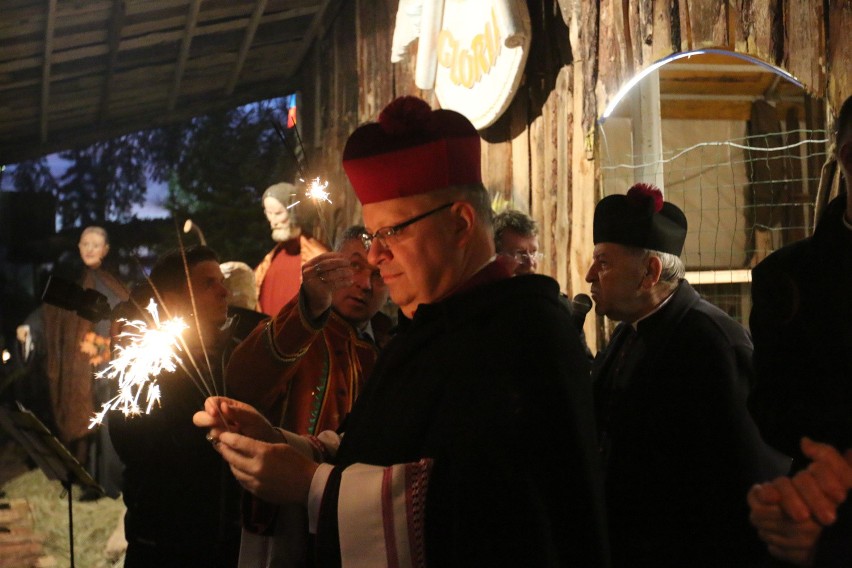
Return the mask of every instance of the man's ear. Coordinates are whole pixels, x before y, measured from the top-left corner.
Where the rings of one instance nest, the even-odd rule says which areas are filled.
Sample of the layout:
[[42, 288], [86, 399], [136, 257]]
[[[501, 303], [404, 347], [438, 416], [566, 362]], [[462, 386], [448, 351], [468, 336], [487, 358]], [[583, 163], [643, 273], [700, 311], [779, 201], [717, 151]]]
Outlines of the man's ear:
[[648, 289], [652, 288], [659, 282], [662, 270], [662, 264], [659, 258], [654, 255], [649, 255], [649, 256], [646, 262], [646, 272], [642, 282], [642, 287]]
[[453, 204], [450, 210], [453, 216], [453, 229], [460, 245], [466, 245], [470, 240], [474, 232], [477, 216], [476, 210], [473, 205], [465, 201], [458, 201]]

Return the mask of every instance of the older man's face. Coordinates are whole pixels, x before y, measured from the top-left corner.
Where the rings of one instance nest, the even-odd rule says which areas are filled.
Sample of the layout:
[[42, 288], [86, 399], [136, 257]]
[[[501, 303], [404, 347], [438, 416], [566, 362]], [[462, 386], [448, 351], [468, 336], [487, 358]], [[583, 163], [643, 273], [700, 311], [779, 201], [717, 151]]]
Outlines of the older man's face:
[[642, 281], [647, 271], [647, 264], [642, 255], [638, 255], [628, 247], [613, 243], [598, 243], [594, 248], [592, 264], [587, 273], [585, 280], [591, 284], [591, 295], [595, 303], [595, 310], [598, 315], [604, 315], [616, 321], [634, 322], [645, 306], [641, 288]]
[[[368, 254], [370, 263], [379, 267], [382, 276], [390, 292], [391, 299], [398, 305], [406, 316], [411, 317], [421, 303], [431, 303], [449, 294], [458, 284], [459, 266], [463, 261], [451, 220], [454, 214], [452, 208], [444, 208], [406, 227], [384, 243], [375, 238]], [[422, 194], [363, 205], [362, 212], [368, 232], [373, 233], [382, 228], [392, 227], [443, 205], [427, 194]]]
[[275, 242], [283, 242], [288, 240], [296, 235], [291, 223], [289, 212], [285, 206], [277, 199], [273, 197], [266, 197], [263, 201], [264, 212], [272, 230], [272, 237]]

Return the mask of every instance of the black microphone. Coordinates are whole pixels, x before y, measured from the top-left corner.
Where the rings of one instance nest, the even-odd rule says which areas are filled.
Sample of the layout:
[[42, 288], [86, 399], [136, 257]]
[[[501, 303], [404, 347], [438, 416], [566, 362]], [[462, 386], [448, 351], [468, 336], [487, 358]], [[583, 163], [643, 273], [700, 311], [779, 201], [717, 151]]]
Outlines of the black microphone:
[[574, 296], [571, 303], [572, 311], [572, 319], [578, 331], [582, 332], [584, 323], [586, 316], [593, 306], [592, 299], [586, 294], [581, 293]]

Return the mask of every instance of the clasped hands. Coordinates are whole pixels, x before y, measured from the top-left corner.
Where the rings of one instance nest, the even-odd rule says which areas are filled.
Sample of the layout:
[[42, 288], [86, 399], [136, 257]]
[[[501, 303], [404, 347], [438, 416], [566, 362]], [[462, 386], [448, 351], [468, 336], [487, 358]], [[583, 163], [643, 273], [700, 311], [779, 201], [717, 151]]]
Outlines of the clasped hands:
[[813, 461], [807, 468], [790, 477], [784, 476], [769, 482], [756, 485], [749, 491], [747, 499], [751, 510], [750, 521], [757, 529], [760, 537], [768, 546], [769, 553], [777, 558], [802, 566], [809, 566], [813, 563], [817, 543], [824, 528], [834, 523], [839, 505], [844, 502], [852, 485], [852, 451], [847, 450], [843, 456], [832, 446], [803, 438], [801, 444], [802, 452]]
[[317, 464], [304, 456], [284, 442], [283, 434], [276, 429], [252, 406], [226, 397], [210, 397], [205, 400], [204, 410], [193, 415], [193, 422], [197, 427], [209, 429], [208, 436], [215, 448], [228, 463], [235, 478], [245, 489], [263, 500], [273, 503], [295, 503], [306, 504], [310, 486]]

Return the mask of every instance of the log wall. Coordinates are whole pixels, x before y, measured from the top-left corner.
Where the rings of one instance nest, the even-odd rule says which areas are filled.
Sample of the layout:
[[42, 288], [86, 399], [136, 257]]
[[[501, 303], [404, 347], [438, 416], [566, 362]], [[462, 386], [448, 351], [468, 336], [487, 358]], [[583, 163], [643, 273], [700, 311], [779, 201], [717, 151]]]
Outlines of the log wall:
[[[482, 132], [484, 181], [489, 190], [511, 201], [515, 207], [529, 212], [541, 227], [541, 250], [545, 257], [540, 271], [555, 277], [568, 295], [588, 290], [583, 278], [591, 257], [591, 218], [598, 191], [599, 170], [596, 155], [596, 120], [611, 98], [636, 72], [673, 53], [708, 47], [722, 48], [745, 53], [787, 70], [804, 83], [812, 96], [824, 99], [830, 117], [852, 90], [848, 67], [852, 54], [852, 2], [842, 0], [528, 0], [534, 34], [524, 79], [508, 111], [493, 125]], [[437, 105], [431, 93], [418, 91], [413, 82], [415, 45], [402, 63], [390, 64], [390, 46], [398, 0], [348, 0], [299, 73], [306, 137], [324, 168], [337, 192], [333, 222], [337, 230], [360, 220], [360, 210], [340, 166], [342, 148], [349, 133], [360, 123], [375, 119], [382, 107], [396, 96], [413, 93]], [[587, 336], [596, 337], [594, 322], [587, 321]]]

